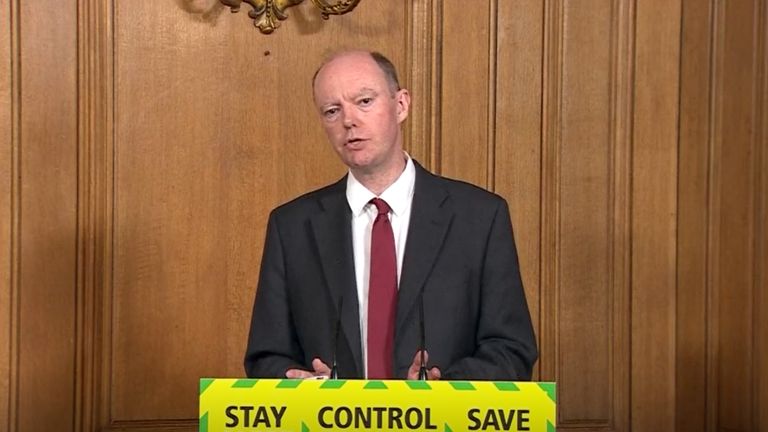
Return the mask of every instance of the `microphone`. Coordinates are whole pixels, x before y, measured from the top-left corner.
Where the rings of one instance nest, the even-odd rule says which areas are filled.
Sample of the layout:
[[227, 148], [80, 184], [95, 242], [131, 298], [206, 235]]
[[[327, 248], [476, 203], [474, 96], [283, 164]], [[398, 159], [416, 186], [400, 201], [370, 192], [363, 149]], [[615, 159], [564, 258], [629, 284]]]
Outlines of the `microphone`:
[[418, 380], [423, 381], [427, 381], [427, 370], [425, 360], [425, 332], [424, 313], [424, 309], [423, 290], [420, 295], [420, 312], [419, 316], [420, 330], [420, 365], [418, 377]]
[[338, 379], [337, 354], [337, 347], [338, 343], [340, 326], [341, 318], [341, 314], [343, 303], [343, 295], [339, 299], [334, 333], [332, 359], [332, 365], [330, 373], [330, 379]]

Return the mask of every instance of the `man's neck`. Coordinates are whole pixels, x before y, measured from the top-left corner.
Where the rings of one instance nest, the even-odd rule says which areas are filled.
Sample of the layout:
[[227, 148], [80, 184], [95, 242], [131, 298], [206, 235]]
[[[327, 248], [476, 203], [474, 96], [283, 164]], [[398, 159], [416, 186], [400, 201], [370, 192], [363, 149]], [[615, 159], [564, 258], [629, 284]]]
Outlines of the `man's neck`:
[[404, 170], [407, 162], [406, 156], [403, 152], [403, 157], [397, 159], [396, 163], [386, 169], [369, 172], [354, 170], [352, 172], [356, 180], [377, 196], [381, 195], [382, 193], [398, 179]]

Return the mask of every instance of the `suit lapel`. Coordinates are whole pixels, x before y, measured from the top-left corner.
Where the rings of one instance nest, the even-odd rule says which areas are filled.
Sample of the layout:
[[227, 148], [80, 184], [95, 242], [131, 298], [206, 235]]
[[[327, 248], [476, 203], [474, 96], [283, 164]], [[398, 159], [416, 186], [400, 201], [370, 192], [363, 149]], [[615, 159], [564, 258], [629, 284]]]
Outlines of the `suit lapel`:
[[406, 318], [414, 305], [423, 289], [424, 284], [432, 269], [442, 246], [453, 216], [453, 211], [451, 207], [448, 192], [437, 182], [435, 177], [416, 163], [416, 179], [407, 240], [398, 295], [396, 335], [400, 334]]
[[[362, 376], [363, 372], [357, 295], [351, 236], [351, 216], [345, 193], [346, 185], [346, 177], [336, 184], [337, 186], [331, 193], [320, 198], [321, 211], [311, 217], [311, 222], [326, 283], [336, 311], [336, 316], [341, 316], [341, 329], [348, 342], [354, 358], [358, 376]], [[337, 310], [343, 297], [342, 312]]]

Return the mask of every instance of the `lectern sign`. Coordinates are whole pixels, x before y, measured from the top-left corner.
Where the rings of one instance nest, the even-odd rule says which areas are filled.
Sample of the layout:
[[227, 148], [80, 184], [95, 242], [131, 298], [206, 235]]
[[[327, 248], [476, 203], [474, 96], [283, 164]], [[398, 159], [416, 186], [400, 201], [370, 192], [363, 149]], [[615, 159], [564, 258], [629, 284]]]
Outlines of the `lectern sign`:
[[293, 431], [297, 432], [336, 431], [540, 431], [555, 431], [555, 384], [540, 382], [438, 381], [313, 380], [231, 379], [216, 379], [202, 378], [200, 382], [200, 432], [220, 432]]

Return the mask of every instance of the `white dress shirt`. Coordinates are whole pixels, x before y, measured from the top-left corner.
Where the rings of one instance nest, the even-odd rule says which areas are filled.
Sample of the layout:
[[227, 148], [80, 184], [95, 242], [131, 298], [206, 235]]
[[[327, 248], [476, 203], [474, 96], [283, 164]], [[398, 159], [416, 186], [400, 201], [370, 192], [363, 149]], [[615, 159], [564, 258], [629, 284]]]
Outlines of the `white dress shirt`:
[[[369, 201], [377, 196], [362, 185], [350, 171], [347, 180], [346, 196], [352, 213], [352, 237], [356, 282], [358, 297], [364, 373], [367, 378], [367, 320], [370, 262], [371, 234], [373, 223], [377, 215], [376, 207]], [[415, 167], [410, 157], [406, 154], [407, 162], [404, 170], [397, 180], [378, 196], [386, 202], [390, 208], [389, 217], [394, 236], [397, 261], [398, 288], [400, 278], [409, 223], [415, 182]]]

